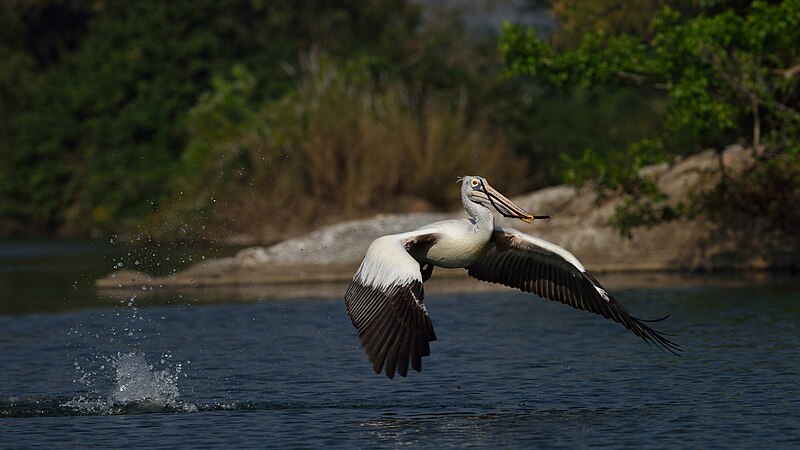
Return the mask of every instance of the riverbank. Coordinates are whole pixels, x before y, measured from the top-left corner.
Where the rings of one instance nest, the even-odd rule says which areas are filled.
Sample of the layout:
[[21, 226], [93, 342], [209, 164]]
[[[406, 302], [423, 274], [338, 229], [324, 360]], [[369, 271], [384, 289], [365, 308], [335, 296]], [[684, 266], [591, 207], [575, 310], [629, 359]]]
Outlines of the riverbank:
[[[530, 224], [499, 218], [498, 223], [551, 241], [571, 251], [591, 272], [608, 274], [655, 273], [673, 273], [790, 270], [800, 269], [800, 244], [797, 237], [775, 233], [764, 223], [738, 227], [734, 224], [716, 224], [700, 219], [680, 219], [634, 230], [629, 238], [608, 226], [608, 220], [623, 200], [617, 197], [599, 200], [590, 187], [580, 189], [570, 186], [555, 186], [514, 198], [515, 202], [535, 214], [553, 216], [548, 220], [537, 220]], [[204, 261], [175, 274], [158, 277], [123, 269], [97, 281], [96, 286], [102, 290], [154, 288], [179, 290], [205, 288], [243, 288], [272, 286], [280, 290], [288, 287], [343, 283], [351, 279], [369, 244], [379, 236], [411, 230], [438, 220], [467, 217], [462, 210], [450, 213], [382, 214], [369, 219], [349, 221], [321, 228], [306, 235], [267, 247], [253, 247], [242, 250], [232, 257]], [[724, 169], [726, 176], [735, 176], [753, 163], [752, 150], [739, 146], [733, 146], [720, 153], [709, 151], [694, 155], [674, 164], [648, 167], [644, 170], [670, 198], [670, 202], [686, 201], [714, 184]], [[436, 270], [434, 279], [467, 279], [464, 270]]]

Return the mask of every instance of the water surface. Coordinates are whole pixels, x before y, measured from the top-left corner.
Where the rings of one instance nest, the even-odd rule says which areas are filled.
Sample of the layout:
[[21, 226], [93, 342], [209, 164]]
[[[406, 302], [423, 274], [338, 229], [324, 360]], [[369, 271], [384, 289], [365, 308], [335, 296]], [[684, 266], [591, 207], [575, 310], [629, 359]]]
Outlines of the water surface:
[[617, 298], [642, 318], [673, 314], [658, 329], [679, 334], [673, 339], [687, 349], [682, 357], [674, 357], [644, 343], [618, 325], [598, 317], [512, 291], [445, 295], [428, 290], [426, 302], [440, 340], [431, 344], [432, 356], [423, 359], [423, 372], [392, 380], [373, 374], [339, 298], [263, 299], [247, 302], [223, 294], [200, 300], [175, 294], [99, 298], [82, 273], [102, 270], [128, 255], [110, 257], [105, 248], [98, 252], [99, 267], [74, 269], [68, 254], [57, 267], [11, 270], [15, 259], [2, 251], [3, 282], [15, 277], [22, 284], [4, 285], [0, 323], [0, 447], [74, 446], [125, 447], [291, 447], [390, 448], [410, 446], [429, 448], [633, 447], [640, 448], [790, 448], [800, 446], [800, 289], [792, 282], [725, 287], [706, 286], [616, 290]]

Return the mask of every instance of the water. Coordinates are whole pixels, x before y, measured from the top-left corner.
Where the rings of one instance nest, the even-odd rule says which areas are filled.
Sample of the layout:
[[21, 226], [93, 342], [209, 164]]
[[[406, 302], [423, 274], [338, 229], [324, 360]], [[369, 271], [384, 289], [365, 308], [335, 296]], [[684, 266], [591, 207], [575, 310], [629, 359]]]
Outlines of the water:
[[[44, 269], [36, 265], [14, 275], [39, 284], [2, 286], [0, 330], [0, 448], [96, 446], [106, 448], [173, 447], [390, 448], [409, 446], [427, 448], [635, 447], [640, 448], [797, 448], [800, 440], [800, 286], [792, 280], [754, 285], [677, 287], [666, 289], [616, 289], [617, 297], [643, 318], [673, 314], [661, 327], [687, 350], [680, 359], [648, 346], [617, 325], [597, 317], [512, 291], [443, 295], [429, 289], [427, 302], [439, 339], [423, 362], [423, 372], [392, 380], [373, 374], [339, 298], [263, 299], [252, 301], [210, 293], [201, 299], [177, 294], [98, 297], [80, 273], [103, 269], [66, 264]], [[49, 286], [53, 304], [45, 305], [43, 284]], [[5, 256], [1, 267], [7, 272], [14, 257]], [[23, 301], [28, 297], [40, 299], [31, 306]]]

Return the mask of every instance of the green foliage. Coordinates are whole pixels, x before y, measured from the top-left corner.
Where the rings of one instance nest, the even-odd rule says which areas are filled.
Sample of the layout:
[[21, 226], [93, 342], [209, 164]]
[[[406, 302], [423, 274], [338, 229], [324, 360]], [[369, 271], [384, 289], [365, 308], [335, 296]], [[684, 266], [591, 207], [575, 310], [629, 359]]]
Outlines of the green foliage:
[[[637, 36], [646, 35], [649, 23], [653, 16], [663, 5], [663, 0], [552, 0], [547, 0], [551, 7], [551, 11], [559, 21], [559, 28], [555, 30], [550, 40], [554, 48], [571, 48], [579, 44], [586, 33], [601, 33], [605, 35], [612, 35], [625, 34]], [[672, 0], [672, 4], [679, 3]]]
[[766, 221], [770, 226], [790, 235], [797, 235], [800, 228], [800, 159], [795, 155], [782, 155], [766, 159], [746, 172], [740, 179], [725, 178], [711, 191], [703, 195], [692, 213], [706, 215], [712, 220], [740, 227]]
[[609, 224], [618, 230], [621, 236], [632, 238], [632, 230], [637, 227], [648, 227], [689, 215], [690, 212], [686, 204], [680, 204], [676, 207], [662, 203], [668, 198], [661, 192], [656, 192], [644, 197], [625, 198], [622, 204], [616, 208], [609, 220]]
[[[657, 211], [660, 195], [639, 178], [638, 171], [643, 164], [661, 161], [665, 154], [686, 153], [710, 146], [719, 148], [733, 142], [744, 142], [759, 148], [767, 148], [766, 156], [797, 155], [800, 145], [800, 0], [789, 0], [781, 2], [738, 2], [731, 4], [715, 1], [679, 8], [663, 7], [643, 28], [640, 23], [629, 31], [611, 26], [593, 26], [569, 48], [557, 49], [538, 37], [534, 29], [506, 24], [499, 44], [508, 69], [513, 74], [526, 74], [560, 89], [585, 89], [600, 86], [647, 86], [666, 91], [670, 102], [657, 140], [643, 141], [600, 158], [589, 149], [580, 158], [566, 158], [572, 169], [566, 176], [575, 183], [597, 178], [600, 189], [622, 191], [629, 199], [612, 221], [627, 233], [631, 226], [665, 220], [689, 211]], [[758, 189], [755, 184], [768, 182], [763, 176], [743, 180], [754, 185], [743, 189]], [[652, 142], [661, 142], [654, 153]]]
[[659, 195], [658, 189], [650, 179], [640, 177], [640, 171], [647, 165], [659, 162], [666, 162], [667, 156], [663, 150], [663, 143], [659, 140], [650, 140], [644, 139], [629, 146], [622, 151], [614, 152], [604, 156], [599, 155], [590, 149], [586, 149], [580, 157], [576, 158], [561, 154], [567, 165], [564, 175], [566, 181], [575, 184], [580, 184], [590, 181], [595, 183], [600, 193], [608, 191], [613, 191], [634, 196], [644, 196], [653, 197]]
[[[0, 124], [0, 234], [85, 234], [92, 229], [117, 229], [138, 224], [158, 210], [173, 229], [194, 219], [209, 223], [227, 209], [232, 223], [235, 209], [252, 211], [265, 206], [258, 191], [269, 178], [310, 183], [299, 133], [307, 133], [307, 116], [297, 114], [291, 101], [305, 102], [296, 72], [298, 54], [319, 48], [358, 91], [383, 98], [394, 90], [400, 116], [453, 117], [441, 139], [461, 142], [451, 134], [480, 128], [480, 133], [495, 136], [487, 128], [510, 123], [513, 149], [531, 154], [530, 124], [537, 116], [517, 115], [496, 92], [508, 92], [515, 99], [518, 87], [500, 78], [493, 39], [473, 40], [456, 15], [437, 14], [422, 23], [419, 4], [405, 0], [359, 0], [354, 2], [229, 0], [111, 2], [88, 0], [8, 0], [0, 5], [0, 111], [5, 119]], [[366, 121], [342, 122], [352, 112], [325, 106], [335, 123], [347, 130]], [[376, 189], [380, 195], [418, 195], [412, 188], [396, 187]], [[448, 201], [428, 192], [424, 196], [440, 206]], [[163, 211], [176, 211], [177, 204], [186, 215], [167, 216]], [[536, 170], [553, 177], [550, 163]], [[428, 129], [418, 124], [409, 133]], [[282, 148], [274, 142], [294, 143]]]
[[[336, 3], [315, 1], [269, 2], [254, 0], [196, 0], [117, 2], [38, 0], [10, 0], [0, 5], [0, 54], [5, 62], [0, 69], [0, 111], [5, 119], [0, 126], [0, 150], [4, 156], [0, 169], [0, 233], [84, 232], [91, 227], [114, 227], [147, 214], [171, 196], [169, 179], [179, 171], [187, 139], [187, 114], [201, 93], [209, 89], [215, 74], [227, 73], [237, 62], [249, 67], [255, 79], [253, 101], [280, 97], [294, 87], [283, 66], [295, 60], [299, 52], [317, 44], [335, 55], [383, 55], [381, 50], [409, 37], [419, 21], [417, 8], [403, 0], [383, 0]], [[391, 63], [380, 58], [369, 58], [373, 67], [380, 68]]]
[[[787, 76], [786, 70], [797, 64], [800, 39], [800, 0], [791, 0], [775, 4], [755, 2], [741, 14], [729, 9], [717, 14], [685, 18], [676, 10], [665, 8], [651, 21], [651, 38], [645, 39], [626, 34], [608, 35], [601, 33], [588, 33], [574, 49], [557, 52], [536, 36], [535, 30], [506, 24], [501, 41], [501, 50], [510, 70], [515, 73], [529, 74], [560, 87], [637, 83], [664, 86], [671, 100], [667, 129], [690, 131], [701, 145], [714, 145], [744, 139], [760, 145], [763, 137], [768, 137], [765, 143], [775, 145], [782, 142], [781, 138], [800, 129], [800, 117], [797, 112], [798, 76]], [[741, 124], [753, 125], [752, 133], [743, 134]]]
[[190, 138], [181, 158], [184, 175], [196, 180], [181, 180], [200, 189], [201, 195], [207, 196], [209, 189], [225, 182], [221, 177], [228, 173], [238, 149], [227, 147], [234, 141], [241, 140], [242, 136], [252, 132], [258, 132], [258, 119], [252, 101], [255, 94], [256, 80], [252, 73], [242, 65], [234, 65], [229, 79], [221, 76], [215, 76], [212, 81], [211, 90], [201, 95], [196, 106], [190, 110], [187, 121]]
[[[547, 44], [532, 31], [508, 25], [500, 44], [509, 69], [535, 78], [501, 76], [495, 40], [474, 38], [457, 15], [435, 13], [423, 23], [418, 2], [390, 0], [267, 2], [259, 0], [192, 0], [117, 2], [86, 0], [10, 0], [0, 3], [0, 175], [0, 234], [85, 234], [92, 229], [117, 229], [151, 216], [174, 230], [195, 222], [223, 229], [249, 228], [265, 221], [265, 210], [287, 212], [273, 221], [313, 223], [317, 216], [343, 217], [394, 209], [397, 196], [421, 197], [439, 207], [453, 206], [450, 186], [422, 189], [422, 178], [447, 180], [454, 173], [474, 172], [476, 160], [488, 167], [480, 171], [494, 179], [507, 177], [511, 189], [538, 187], [566, 178], [577, 183], [593, 179], [604, 189], [635, 197], [655, 198], [653, 187], [635, 176], [639, 168], [697, 148], [748, 138], [770, 145], [768, 154], [797, 152], [797, 53], [796, 0], [779, 4], [740, 1], [670, 2], [674, 9], [652, 15], [662, 1], [624, 2], [550, 0], [562, 26]], [[298, 63], [298, 56], [310, 50], [324, 55], [315, 69]], [[496, 165], [513, 166], [508, 175]], [[413, 173], [408, 179], [390, 174]]]

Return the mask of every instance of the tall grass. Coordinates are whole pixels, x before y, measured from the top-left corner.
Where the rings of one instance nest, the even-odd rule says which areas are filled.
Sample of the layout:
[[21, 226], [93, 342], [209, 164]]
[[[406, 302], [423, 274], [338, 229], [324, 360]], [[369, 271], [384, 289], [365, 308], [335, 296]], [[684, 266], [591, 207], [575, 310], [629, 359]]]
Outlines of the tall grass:
[[515, 194], [523, 188], [527, 161], [513, 154], [502, 133], [469, 116], [465, 98], [454, 101], [432, 96], [415, 97], [399, 82], [377, 83], [362, 70], [340, 68], [316, 53], [304, 58], [295, 75], [296, 91], [280, 100], [253, 107], [247, 102], [252, 88], [245, 70], [237, 68], [232, 81], [217, 80], [214, 91], [203, 98], [190, 116], [191, 142], [185, 154], [186, 175], [177, 182], [175, 190], [185, 192], [180, 204], [211, 227], [212, 234], [278, 232], [307, 229], [316, 224], [396, 210], [398, 197], [416, 197], [442, 210], [458, 206], [459, 187], [454, 184], [458, 175], [481, 174], [499, 188]]

